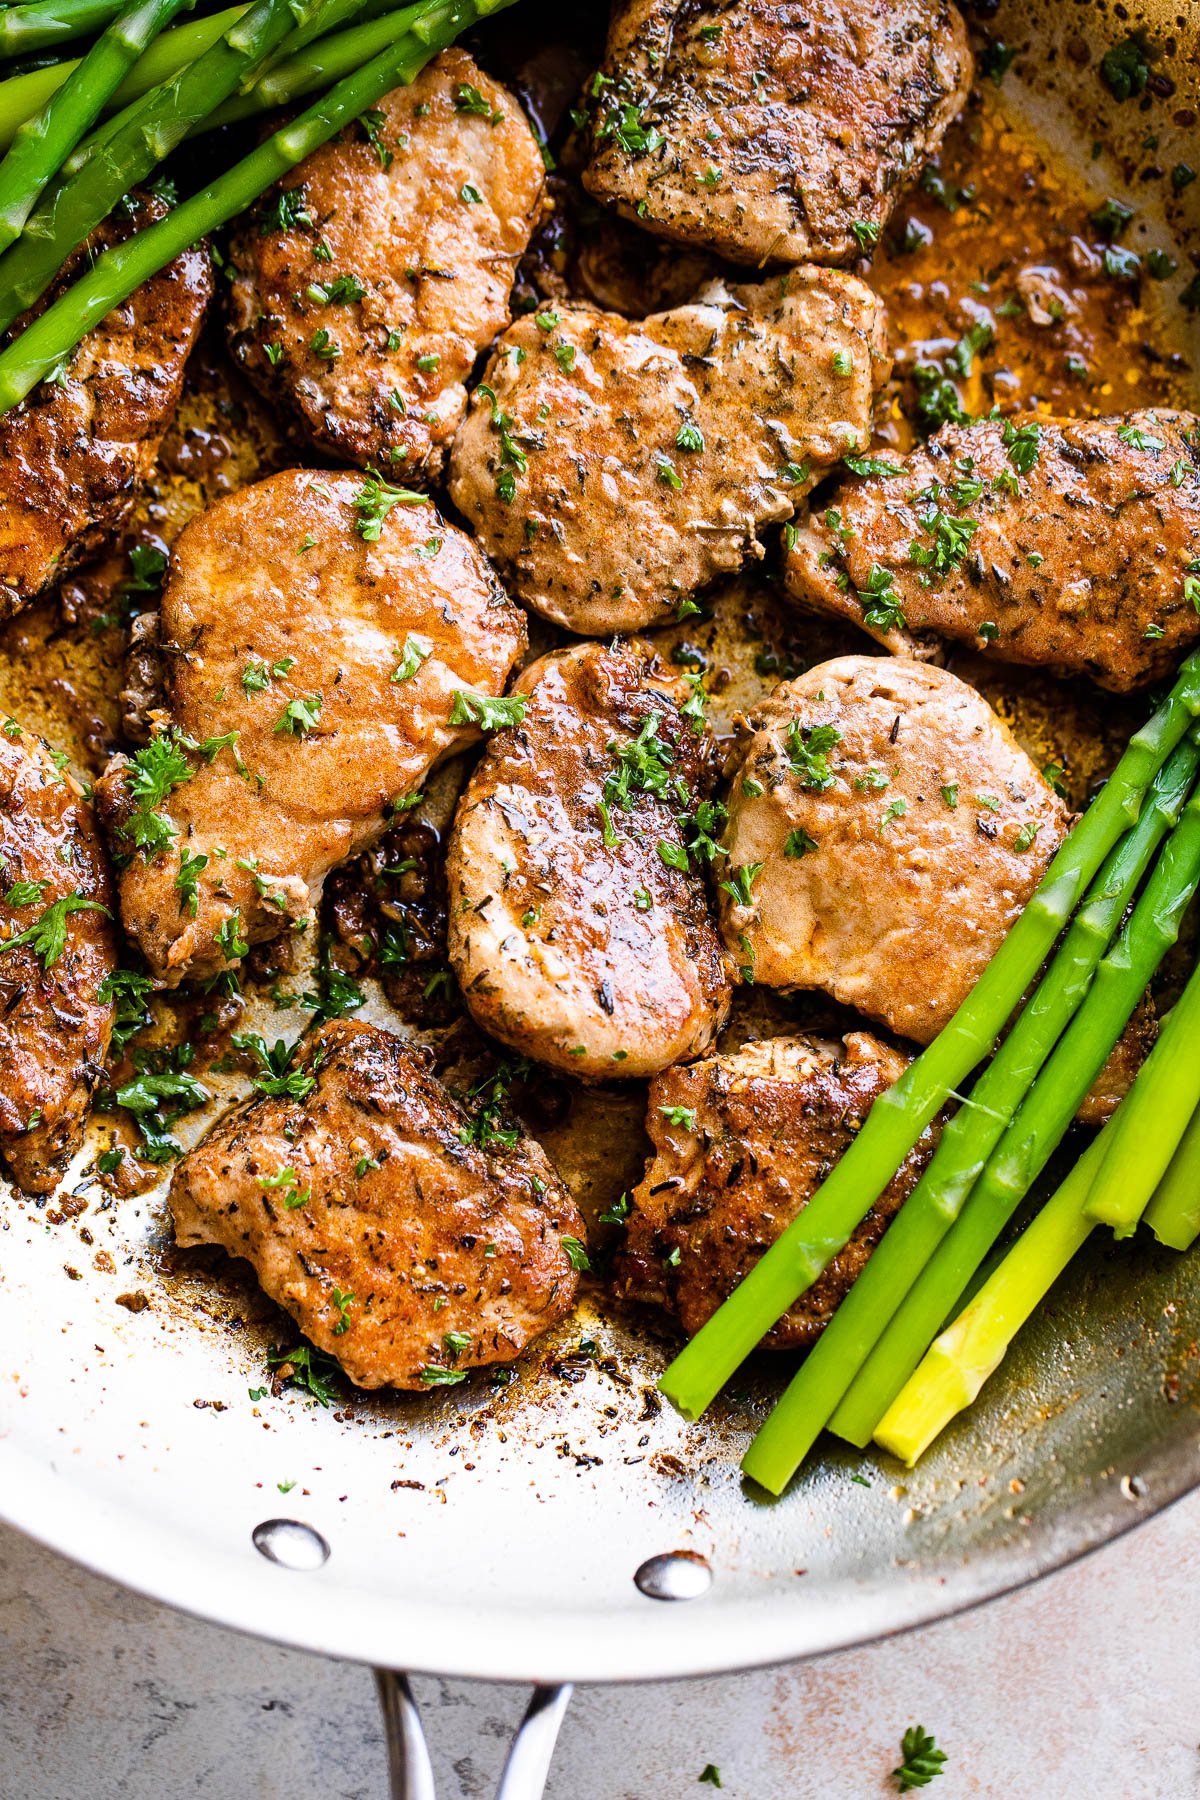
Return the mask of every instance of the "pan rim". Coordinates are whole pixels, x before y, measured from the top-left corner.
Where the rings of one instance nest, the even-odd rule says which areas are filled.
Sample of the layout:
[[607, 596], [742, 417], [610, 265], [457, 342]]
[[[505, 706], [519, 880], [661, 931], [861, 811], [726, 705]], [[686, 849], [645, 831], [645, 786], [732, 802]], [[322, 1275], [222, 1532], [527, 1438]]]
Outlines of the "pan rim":
[[774, 1589], [755, 1602], [731, 1601], [712, 1612], [638, 1602], [616, 1612], [581, 1608], [567, 1633], [555, 1614], [556, 1636], [542, 1611], [518, 1612], [471, 1601], [471, 1631], [464, 1631], [462, 1610], [421, 1604], [396, 1628], [394, 1595], [349, 1590], [321, 1569], [310, 1576], [282, 1570], [261, 1559], [208, 1548], [180, 1557], [180, 1533], [169, 1526], [151, 1528], [127, 1509], [96, 1498], [8, 1442], [0, 1441], [0, 1521], [79, 1567], [191, 1618], [285, 1647], [336, 1660], [462, 1680], [602, 1686], [693, 1679], [777, 1667], [862, 1647], [958, 1616], [1033, 1584], [1090, 1556], [1200, 1489], [1200, 1439], [1190, 1437], [1163, 1444], [1143, 1463], [1145, 1492], [1132, 1496], [1110, 1475], [1097, 1485], [1087, 1506], [1073, 1504], [1037, 1517], [1027, 1537], [994, 1555], [925, 1565], [868, 1582], [835, 1578], [807, 1589], [796, 1606], [782, 1605]]

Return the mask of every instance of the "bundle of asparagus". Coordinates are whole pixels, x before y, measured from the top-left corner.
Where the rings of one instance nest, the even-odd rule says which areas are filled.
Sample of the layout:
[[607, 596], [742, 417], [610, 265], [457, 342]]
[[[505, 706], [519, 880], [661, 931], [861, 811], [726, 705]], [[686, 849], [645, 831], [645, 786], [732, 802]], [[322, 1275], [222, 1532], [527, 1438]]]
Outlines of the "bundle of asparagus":
[[124, 8], [99, 0], [60, 0], [8, 8], [0, 22], [0, 55], [104, 30], [82, 59], [0, 83], [0, 136], [10, 143], [0, 167], [0, 331], [8, 330], [51, 284], [69, 257], [135, 185], [147, 179], [190, 133], [238, 120], [323, 89], [321, 99], [163, 219], [110, 250], [0, 353], [0, 413], [19, 403], [104, 315], [182, 251], [250, 205], [273, 182], [400, 83], [410, 82], [428, 60], [470, 26], [514, 0], [430, 0], [398, 7], [393, 0], [257, 0], [169, 32], [163, 28], [193, 0], [143, 0]]
[[[914, 1457], [981, 1385], [1025, 1316], [1098, 1221], [1127, 1234], [1144, 1212], [1162, 1241], [1186, 1248], [1200, 1228], [1195, 1179], [1200, 1163], [1200, 1059], [1177, 1053], [1200, 1022], [1200, 975], [1194, 978], [1111, 1125], [948, 1332], [936, 1336], [1062, 1138], [1171, 944], [1200, 881], [1200, 658], [1198, 653], [1186, 663], [1170, 696], [1132, 741], [1109, 781], [1061, 847], [1027, 908], [955, 1018], [875, 1106], [856, 1140], [804, 1210], [667, 1370], [659, 1385], [681, 1412], [698, 1417], [739, 1363], [842, 1248], [937, 1111], [987, 1056], [992, 1058], [951, 1120], [924, 1175], [743, 1460], [746, 1472], [772, 1492], [780, 1493], [824, 1427], [862, 1446], [872, 1437]], [[1024, 1007], [1016, 1010], [1061, 933], [1061, 941]], [[1153, 1116], [1155, 1155], [1145, 1156], [1146, 1120]]]

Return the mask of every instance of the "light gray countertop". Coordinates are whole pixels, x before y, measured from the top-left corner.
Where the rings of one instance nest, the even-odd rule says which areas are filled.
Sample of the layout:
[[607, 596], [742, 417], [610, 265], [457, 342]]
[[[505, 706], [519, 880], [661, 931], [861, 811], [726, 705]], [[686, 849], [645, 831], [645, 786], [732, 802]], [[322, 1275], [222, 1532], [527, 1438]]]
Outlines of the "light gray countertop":
[[[919, 1721], [935, 1732], [950, 1759], [930, 1799], [1191, 1800], [1200, 1792], [1200, 1494], [1079, 1565], [960, 1619], [808, 1665], [676, 1685], [578, 1692], [567, 1714], [547, 1800], [695, 1800], [714, 1791], [698, 1777], [713, 1762], [731, 1800], [883, 1800], [904, 1726]], [[371, 1677], [366, 1670], [268, 1646], [165, 1611], [0, 1529], [0, 1800], [386, 1800], [383, 1748]], [[489, 1800], [525, 1696], [520, 1689], [424, 1679], [416, 1682], [443, 1800]]]

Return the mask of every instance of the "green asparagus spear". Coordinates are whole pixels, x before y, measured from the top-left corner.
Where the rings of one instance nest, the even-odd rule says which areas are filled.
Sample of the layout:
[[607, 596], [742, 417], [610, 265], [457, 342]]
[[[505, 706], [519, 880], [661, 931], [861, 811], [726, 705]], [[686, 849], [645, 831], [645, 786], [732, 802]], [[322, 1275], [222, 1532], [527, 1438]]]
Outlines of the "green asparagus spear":
[[[395, 86], [413, 80], [425, 63], [470, 25], [512, 4], [514, 0], [432, 0], [404, 38], [354, 73], [204, 189], [179, 205], [167, 218], [106, 251], [90, 269], [0, 353], [0, 414], [16, 404], [72, 351], [82, 337], [149, 278], [204, 235], [247, 208], [265, 190]], [[1182, 686], [1175, 702], [1186, 712], [1195, 684], [1195, 705], [1200, 711], [1200, 657], [1195, 672]]]
[[11, 58], [73, 39], [86, 37], [103, 28], [123, 10], [121, 0], [32, 0], [27, 4], [8, 6], [0, 14], [0, 58]]
[[936, 1340], [874, 1433], [879, 1443], [911, 1466], [956, 1414], [970, 1405], [1003, 1359], [1018, 1332], [1095, 1227], [1082, 1210], [1088, 1184], [1104, 1153], [1107, 1130], [1098, 1136], [962, 1313]]
[[[201, 19], [188, 21], [167, 31], [148, 48], [110, 99], [109, 110], [127, 105], [171, 77], [213, 45], [249, 7], [244, 3]], [[0, 83], [0, 150], [9, 147], [20, 124], [40, 111], [81, 64], [77, 58], [14, 76]]]
[[[305, 95], [323, 90], [374, 56], [408, 29], [420, 10], [420, 5], [398, 6], [396, 0], [339, 0], [330, 13], [288, 34], [275, 53], [266, 59], [251, 88], [233, 95], [190, 128], [189, 137], [272, 110]], [[66, 175], [77, 171], [127, 124], [139, 105], [136, 97], [123, 111], [113, 114], [84, 140], [63, 165]], [[339, 19], [353, 16], [357, 21], [351, 29], [334, 31]]]
[[1145, 1213], [1145, 1220], [1161, 1243], [1181, 1251], [1188, 1250], [1200, 1232], [1200, 1109], [1196, 1109], [1168, 1168]]
[[[122, 129], [74, 175], [52, 187], [28, 219], [23, 237], [0, 258], [0, 330], [6, 330], [47, 288], [68, 256], [107, 216], [114, 205], [181, 142], [191, 127], [249, 79], [296, 24], [292, 0], [258, 0], [214, 45], [163, 86], [147, 95]], [[338, 0], [306, 0], [301, 16], [304, 23]]]
[[[350, 73], [398, 39], [420, 15], [421, 5], [396, 6], [395, 0], [365, 0], [354, 26], [313, 39], [313, 27], [291, 32], [248, 89], [233, 95], [191, 128], [190, 137], [279, 108], [309, 94], [323, 90]], [[86, 140], [64, 166], [68, 174], [83, 166], [101, 145], [123, 128], [136, 103], [108, 120]], [[354, 0], [339, 0], [339, 7], [351, 6]]]
[[1191, 734], [1175, 751], [1153, 782], [1140, 820], [1110, 854], [1041, 981], [996, 1054], [945, 1129], [933, 1159], [756, 1438], [743, 1466], [749, 1474], [775, 1489], [784, 1485], [816, 1440], [914, 1281], [950, 1228], [1005, 1129], [1085, 995], [1097, 967], [1163, 838], [1176, 822], [1200, 765], [1200, 748]]
[[1114, 1118], [1106, 1154], [1092, 1184], [1085, 1206], [1089, 1220], [1110, 1225], [1119, 1239], [1131, 1235], [1160, 1181], [1165, 1177], [1172, 1158], [1200, 1102], [1200, 967], [1196, 968], [1136, 1079], [1141, 1103], [1135, 1108], [1123, 1103]]
[[67, 156], [93, 124], [134, 63], [178, 12], [195, 4], [195, 0], [142, 0], [112, 22], [43, 110], [20, 125], [10, 148], [0, 165], [0, 252], [18, 237], [41, 192], [62, 166]]
[[987, 1165], [956, 1222], [902, 1302], [830, 1422], [831, 1429], [859, 1445], [866, 1443], [963, 1293], [967, 1283], [1057, 1146], [1137, 1005], [1162, 958], [1177, 939], [1180, 923], [1200, 879], [1200, 790], [1190, 798], [1118, 940], [1099, 965], [1089, 993]]
[[[1200, 711], [1200, 652], [1187, 660], [1169, 698], [1132, 740], [1109, 781], [1053, 859], [1036, 892], [975, 987], [945, 1029], [874, 1106], [863, 1128], [811, 1201], [664, 1373], [660, 1388], [685, 1416], [698, 1417], [746, 1355], [842, 1248], [946, 1098], [990, 1051], [1087, 886], [1120, 836], [1137, 818], [1148, 786]], [[0, 404], [8, 393], [29, 391], [23, 376], [5, 381], [5, 355], [0, 355]]]

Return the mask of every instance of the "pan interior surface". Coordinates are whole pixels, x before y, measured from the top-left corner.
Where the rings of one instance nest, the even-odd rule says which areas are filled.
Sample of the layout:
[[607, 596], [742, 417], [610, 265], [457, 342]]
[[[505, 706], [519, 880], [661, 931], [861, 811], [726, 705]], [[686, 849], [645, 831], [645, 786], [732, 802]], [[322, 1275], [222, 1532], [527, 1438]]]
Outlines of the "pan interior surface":
[[[1200, 1292], [1189, 1257], [1097, 1238], [1052, 1293], [980, 1400], [909, 1473], [882, 1453], [853, 1454], [828, 1441], [779, 1503], [744, 1489], [738, 1459], [781, 1385], [780, 1367], [760, 1359], [703, 1422], [688, 1425], [657, 1399], [654, 1385], [675, 1341], [654, 1323], [583, 1305], [502, 1388], [481, 1380], [424, 1397], [337, 1392], [328, 1407], [271, 1380], [265, 1353], [285, 1328], [242, 1271], [172, 1252], [163, 1188], [118, 1197], [88, 1173], [95, 1144], [46, 1208], [4, 1193], [0, 1217], [0, 1517], [103, 1574], [198, 1614], [314, 1651], [406, 1669], [497, 1679], [619, 1681], [729, 1670], [817, 1653], [937, 1617], [1018, 1584], [1093, 1548], [1200, 1483]], [[1018, 50], [1003, 87], [1006, 112], [1095, 196], [1137, 191], [1140, 228], [1192, 270], [1200, 236], [1164, 182], [1139, 172], [1199, 158], [1200, 20], [1166, 4], [1133, 9], [1004, 1], [986, 29]], [[627, 1095], [576, 1095], [569, 1126], [544, 1138], [592, 1217], [642, 1166], [640, 1108]], [[1125, 706], [961, 660], [954, 665], [980, 683], [1032, 745], [1076, 711], [1092, 754], [1129, 727]], [[1114, 105], [1097, 77], [1105, 47], [1144, 28], [1174, 89], [1149, 110]], [[235, 411], [200, 414], [175, 432], [178, 484], [205, 487], [197, 444], [223, 433], [232, 483], [254, 477]], [[0, 677], [54, 654], [53, 629], [32, 615], [0, 645]], [[647, 1560], [672, 1553], [687, 1557], [689, 1598], [665, 1603], [634, 1579]], [[1196, 318], [1180, 307], [1164, 292], [1185, 383], [1194, 360]], [[714, 611], [713, 634], [755, 612], [757, 598], [736, 587]], [[247, 1021], [269, 1039], [299, 1021], [259, 1014]], [[824, 654], [815, 627], [802, 625], [811, 661]], [[294, 1521], [308, 1531], [259, 1531], [274, 1520]], [[381, 998], [364, 1015], [389, 1022]]]

